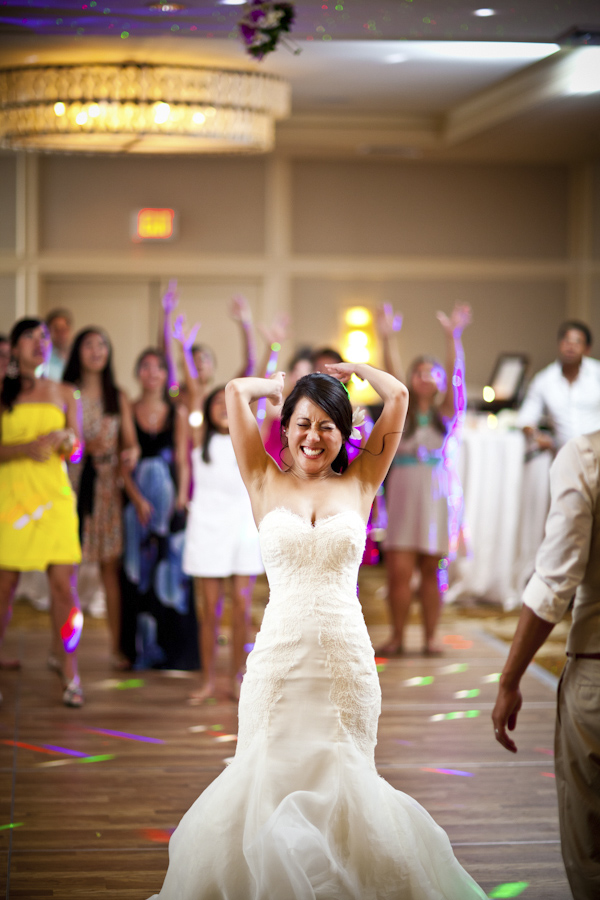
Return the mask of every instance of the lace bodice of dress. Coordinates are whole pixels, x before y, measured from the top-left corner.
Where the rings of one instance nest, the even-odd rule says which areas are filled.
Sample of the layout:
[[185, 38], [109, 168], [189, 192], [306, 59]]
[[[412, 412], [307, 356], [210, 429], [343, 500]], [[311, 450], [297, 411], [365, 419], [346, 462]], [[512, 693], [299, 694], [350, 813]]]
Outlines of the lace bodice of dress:
[[260, 672], [255, 672], [250, 654], [240, 707], [239, 750], [243, 750], [258, 728], [267, 726], [270, 709], [280, 696], [284, 680], [293, 665], [297, 648], [307, 622], [317, 623], [319, 645], [325, 653], [332, 680], [330, 698], [338, 711], [343, 728], [349, 733], [361, 751], [372, 761], [380, 706], [380, 689], [372, 648], [357, 595], [357, 577], [365, 543], [365, 524], [358, 513], [348, 510], [318, 521], [314, 526], [306, 519], [283, 507], [268, 512], [260, 526], [261, 551], [270, 586], [270, 597], [256, 644], [258, 650], [263, 644], [269, 648], [267, 677], [262, 663]]

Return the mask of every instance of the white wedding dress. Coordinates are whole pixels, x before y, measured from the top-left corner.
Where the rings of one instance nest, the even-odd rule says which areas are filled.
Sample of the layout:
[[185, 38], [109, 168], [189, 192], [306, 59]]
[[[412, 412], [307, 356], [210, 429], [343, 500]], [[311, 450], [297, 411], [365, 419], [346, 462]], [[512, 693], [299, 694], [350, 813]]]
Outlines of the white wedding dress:
[[235, 758], [189, 809], [169, 841], [169, 867], [161, 892], [150, 900], [395, 900], [469, 900], [487, 897], [456, 860], [447, 835], [413, 798], [393, 788], [377, 774], [373, 758], [382, 697], [372, 648], [357, 595], [357, 577], [365, 542], [365, 523], [355, 511], [345, 511], [312, 524], [288, 509], [279, 508], [267, 513], [260, 526], [261, 550], [270, 585], [270, 598], [254, 648], [249, 656], [239, 704], [239, 734]]

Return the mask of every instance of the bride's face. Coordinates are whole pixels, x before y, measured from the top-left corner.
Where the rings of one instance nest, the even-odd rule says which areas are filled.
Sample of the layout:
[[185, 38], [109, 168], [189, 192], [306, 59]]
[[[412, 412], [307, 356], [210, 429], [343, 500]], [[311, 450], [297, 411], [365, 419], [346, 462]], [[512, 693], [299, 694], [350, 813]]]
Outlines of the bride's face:
[[331, 465], [339, 454], [343, 440], [341, 432], [327, 413], [306, 397], [302, 397], [296, 405], [290, 419], [287, 430], [288, 445], [293, 461], [293, 465], [306, 474], [312, 476], [329, 473]]

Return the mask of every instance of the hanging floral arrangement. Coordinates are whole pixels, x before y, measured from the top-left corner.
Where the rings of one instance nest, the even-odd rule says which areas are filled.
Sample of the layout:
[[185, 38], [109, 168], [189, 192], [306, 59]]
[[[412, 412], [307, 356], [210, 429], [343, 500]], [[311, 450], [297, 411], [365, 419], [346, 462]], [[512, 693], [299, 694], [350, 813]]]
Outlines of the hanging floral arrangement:
[[[246, 6], [244, 16], [238, 23], [241, 36], [248, 53], [259, 61], [267, 54], [275, 50], [280, 40], [286, 43], [282, 37], [283, 33], [289, 33], [295, 16], [294, 4], [287, 2], [263, 2], [263, 0], [251, 0]], [[292, 49], [296, 53], [301, 51]]]

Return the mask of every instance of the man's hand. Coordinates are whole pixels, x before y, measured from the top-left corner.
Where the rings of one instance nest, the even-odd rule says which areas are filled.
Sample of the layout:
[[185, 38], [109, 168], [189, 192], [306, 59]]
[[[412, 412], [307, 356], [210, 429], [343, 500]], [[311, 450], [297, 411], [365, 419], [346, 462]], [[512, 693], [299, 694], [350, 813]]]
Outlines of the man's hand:
[[517, 717], [522, 705], [522, 697], [520, 688], [507, 688], [500, 684], [499, 691], [492, 715], [496, 740], [510, 752], [517, 753], [517, 745], [507, 733], [507, 729], [512, 732], [516, 727]]

